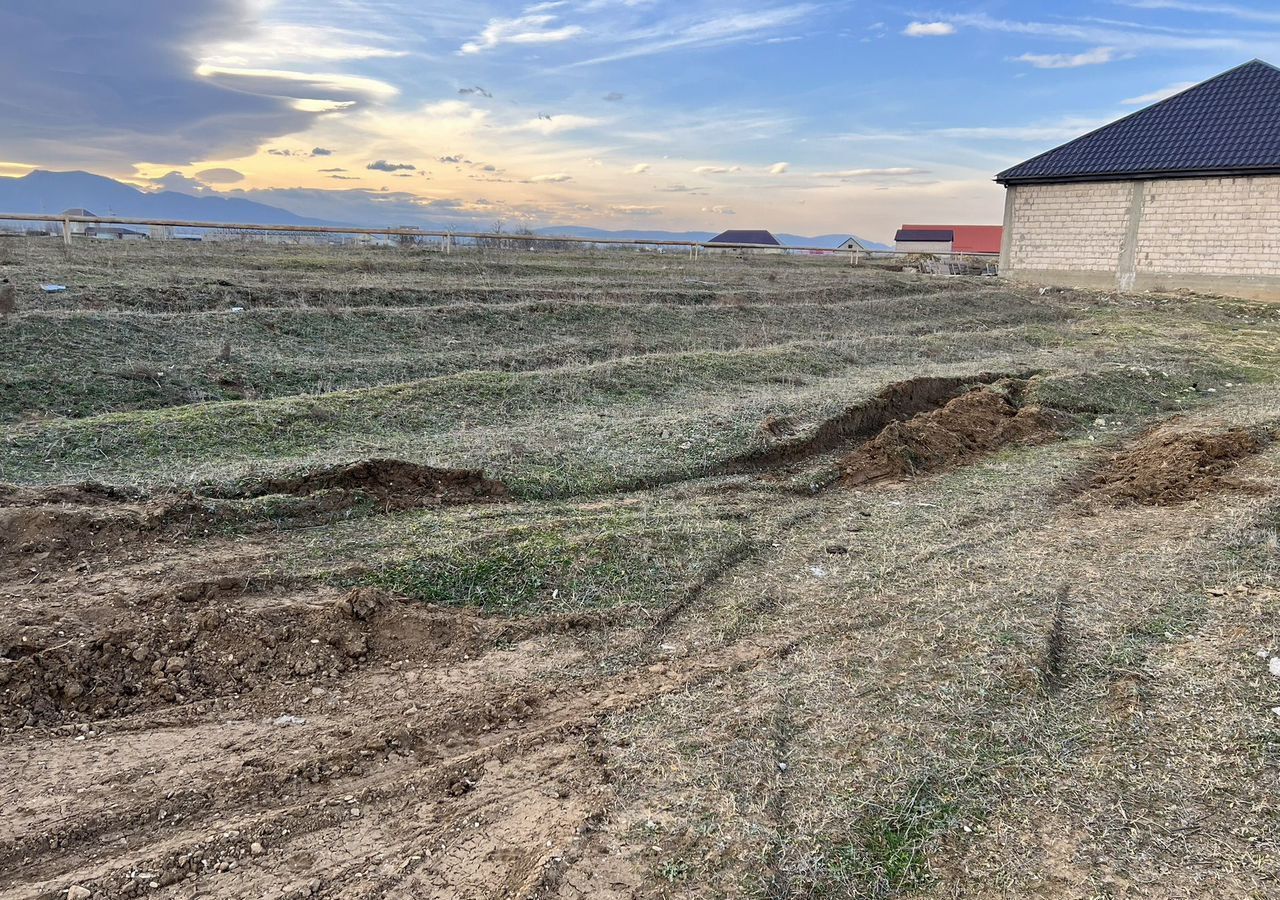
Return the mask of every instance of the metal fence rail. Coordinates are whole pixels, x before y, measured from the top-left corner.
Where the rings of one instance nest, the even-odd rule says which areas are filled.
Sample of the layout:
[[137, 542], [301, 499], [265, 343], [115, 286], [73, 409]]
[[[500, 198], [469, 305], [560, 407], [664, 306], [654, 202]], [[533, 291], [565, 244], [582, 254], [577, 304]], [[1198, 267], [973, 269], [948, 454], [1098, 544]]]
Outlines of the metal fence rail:
[[71, 224], [102, 225], [134, 225], [250, 232], [430, 237], [443, 239], [446, 251], [452, 250], [459, 241], [503, 241], [597, 245], [650, 246], [687, 248], [694, 256], [700, 249], [726, 249], [816, 252], [832, 254], [847, 253], [854, 262], [863, 256], [881, 258], [908, 256], [996, 258], [998, 254], [943, 252], [920, 254], [907, 251], [854, 248], [843, 248], [653, 239], [606, 238], [587, 238], [552, 235], [427, 230], [414, 228], [372, 228], [350, 226], [273, 225], [104, 216], [45, 215], [22, 213], [0, 213], [0, 221], [45, 222], [62, 224], [64, 241], [70, 243], [72, 236]]

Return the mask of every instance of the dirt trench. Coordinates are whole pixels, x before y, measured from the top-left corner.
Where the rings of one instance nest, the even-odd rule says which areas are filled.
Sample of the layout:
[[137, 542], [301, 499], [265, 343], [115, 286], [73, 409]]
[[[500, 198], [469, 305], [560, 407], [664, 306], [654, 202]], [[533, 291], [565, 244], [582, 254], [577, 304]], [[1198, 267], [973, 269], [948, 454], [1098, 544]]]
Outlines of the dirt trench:
[[364, 507], [368, 513], [502, 500], [508, 495], [505, 485], [475, 470], [442, 469], [398, 460], [374, 459], [244, 483], [234, 487], [152, 495], [136, 490], [91, 483], [34, 488], [0, 485], [0, 569], [35, 562], [60, 561], [77, 555], [98, 553], [132, 544], [145, 537], [172, 538], [206, 534], [211, 531], [246, 532], [320, 524]]
[[843, 484], [856, 486], [883, 479], [938, 470], [957, 465], [1011, 444], [1035, 444], [1055, 439], [1068, 423], [1063, 415], [1035, 406], [1019, 407], [1013, 398], [1018, 392], [1002, 393], [986, 388], [978, 388], [959, 395], [940, 408], [921, 413], [905, 420], [890, 422], [875, 436], [842, 459]]
[[392, 508], [410, 508], [433, 505], [442, 505], [500, 499], [508, 494], [506, 486], [498, 480], [487, 478], [482, 471], [439, 468], [395, 459], [374, 458], [351, 463], [329, 466], [294, 474], [286, 474], [247, 482], [229, 489], [207, 490], [208, 495], [228, 499], [250, 499], [273, 495], [305, 496], [327, 491], [355, 492], [374, 498]]
[[1003, 381], [1018, 386], [1028, 374], [979, 373], [973, 376], [951, 377], [919, 377], [890, 384], [871, 399], [848, 407], [836, 416], [826, 419], [802, 437], [778, 442], [735, 457], [723, 464], [715, 474], [733, 474], [757, 472], [801, 462], [854, 441], [872, 438], [893, 424], [939, 408], [976, 385], [991, 385]]

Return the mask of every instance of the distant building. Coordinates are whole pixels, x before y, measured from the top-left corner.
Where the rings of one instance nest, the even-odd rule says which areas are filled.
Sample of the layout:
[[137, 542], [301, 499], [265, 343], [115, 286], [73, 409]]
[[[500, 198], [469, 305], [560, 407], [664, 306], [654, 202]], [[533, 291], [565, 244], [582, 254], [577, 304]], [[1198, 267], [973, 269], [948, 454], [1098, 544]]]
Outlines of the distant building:
[[1003, 229], [1001, 225], [939, 225], [909, 224], [901, 226], [906, 231], [948, 231], [952, 233], [952, 247], [951, 252], [959, 254], [1000, 254]]
[[781, 242], [767, 230], [728, 230], [710, 239], [709, 244], [745, 244], [781, 247]]
[[[89, 225], [80, 232], [85, 237], [102, 240], [145, 240], [149, 238], [147, 233], [124, 227], [116, 226], [103, 226]], [[83, 223], [73, 223], [73, 225]]]
[[979, 225], [936, 225], [904, 224], [895, 236], [895, 249], [905, 252], [918, 253], [994, 254], [1000, 253], [1003, 226]]
[[950, 229], [922, 229], [902, 228], [895, 235], [895, 249], [900, 252], [926, 254], [935, 253], [951, 253], [955, 238], [954, 230]]
[[[71, 208], [63, 211], [59, 216], [63, 218], [68, 217], [84, 217], [97, 218], [96, 214], [84, 208]], [[84, 235], [91, 223], [77, 222], [71, 222], [70, 229], [72, 235]]]
[[997, 174], [996, 181], [1006, 187], [1005, 224], [1000, 274], [1048, 284], [1122, 290], [1193, 289], [1259, 299], [1280, 300], [1280, 144], [1280, 69], [1256, 59]]

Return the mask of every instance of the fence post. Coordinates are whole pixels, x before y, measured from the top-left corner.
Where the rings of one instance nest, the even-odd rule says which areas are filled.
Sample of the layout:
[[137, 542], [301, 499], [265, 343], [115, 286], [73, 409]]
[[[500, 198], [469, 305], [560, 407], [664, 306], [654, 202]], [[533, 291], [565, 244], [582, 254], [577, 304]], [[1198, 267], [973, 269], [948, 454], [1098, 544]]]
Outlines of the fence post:
[[70, 217], [64, 214], [63, 225], [63, 236], [64, 246], [70, 247], [72, 242], [72, 237]]

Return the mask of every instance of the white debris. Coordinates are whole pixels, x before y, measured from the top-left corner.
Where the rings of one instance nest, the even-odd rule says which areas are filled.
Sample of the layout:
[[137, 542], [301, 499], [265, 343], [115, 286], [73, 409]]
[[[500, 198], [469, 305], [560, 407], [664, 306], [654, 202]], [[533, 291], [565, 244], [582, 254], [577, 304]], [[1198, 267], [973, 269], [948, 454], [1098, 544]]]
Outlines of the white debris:
[[280, 716], [274, 720], [272, 724], [278, 727], [298, 726], [306, 724], [307, 719], [287, 714]]
[[64, 292], [68, 289], [65, 285], [55, 284], [41, 284], [40, 287], [46, 293], [59, 293]]
[[1271, 675], [1278, 677], [1280, 677], [1280, 657], [1271, 657], [1268, 662], [1268, 668]]

